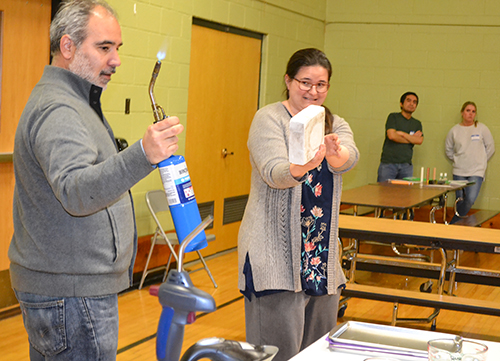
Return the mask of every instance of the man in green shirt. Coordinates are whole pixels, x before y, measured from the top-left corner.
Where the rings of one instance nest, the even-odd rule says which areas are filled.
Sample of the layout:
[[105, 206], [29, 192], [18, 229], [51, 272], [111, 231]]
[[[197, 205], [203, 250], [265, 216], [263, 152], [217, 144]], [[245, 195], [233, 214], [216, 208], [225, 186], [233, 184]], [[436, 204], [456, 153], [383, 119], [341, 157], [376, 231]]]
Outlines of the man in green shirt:
[[377, 182], [382, 182], [391, 179], [400, 179], [413, 176], [413, 167], [412, 163], [413, 147], [415, 144], [420, 145], [423, 141], [422, 125], [420, 121], [411, 116], [416, 109], [418, 104], [418, 96], [413, 92], [406, 92], [401, 96], [400, 103], [401, 113], [391, 113], [388, 117], [385, 128], [386, 134], [382, 152], [381, 161], [378, 171], [378, 175]]

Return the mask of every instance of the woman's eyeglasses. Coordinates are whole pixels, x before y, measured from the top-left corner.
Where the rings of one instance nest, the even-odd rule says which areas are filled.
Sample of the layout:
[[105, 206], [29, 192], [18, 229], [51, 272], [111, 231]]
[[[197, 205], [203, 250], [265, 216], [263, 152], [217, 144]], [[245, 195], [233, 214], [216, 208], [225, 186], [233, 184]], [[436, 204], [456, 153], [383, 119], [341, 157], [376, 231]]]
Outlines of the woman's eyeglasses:
[[295, 80], [299, 83], [299, 89], [303, 90], [304, 91], [309, 91], [314, 87], [316, 88], [317, 93], [322, 93], [327, 92], [330, 86], [330, 84], [329, 83], [321, 82], [314, 84], [307, 81], [301, 80], [299, 80], [295, 78], [292, 79]]

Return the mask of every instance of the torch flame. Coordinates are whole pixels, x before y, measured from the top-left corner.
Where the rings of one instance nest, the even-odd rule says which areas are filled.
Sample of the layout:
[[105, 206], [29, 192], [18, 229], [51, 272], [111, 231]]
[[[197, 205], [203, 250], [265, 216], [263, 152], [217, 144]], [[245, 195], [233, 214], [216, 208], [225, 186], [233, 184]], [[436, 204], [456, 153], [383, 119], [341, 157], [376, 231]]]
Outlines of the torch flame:
[[166, 56], [166, 51], [164, 51], [160, 50], [157, 54], [157, 59], [160, 61], [164, 60]]
[[157, 54], [157, 59], [160, 61], [164, 60], [166, 58], [166, 54], [168, 46], [168, 38], [166, 38], [160, 48]]

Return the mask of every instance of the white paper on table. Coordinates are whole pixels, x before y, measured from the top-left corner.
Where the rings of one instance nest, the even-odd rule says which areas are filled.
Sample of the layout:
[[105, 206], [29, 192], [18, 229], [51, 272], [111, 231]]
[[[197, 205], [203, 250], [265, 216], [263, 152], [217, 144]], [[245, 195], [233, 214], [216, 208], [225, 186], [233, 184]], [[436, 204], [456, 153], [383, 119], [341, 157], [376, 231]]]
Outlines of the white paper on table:
[[324, 107], [315, 105], [310, 105], [291, 118], [290, 125], [289, 152], [289, 161], [293, 164], [304, 165], [312, 159], [318, 150], [320, 146], [324, 141], [325, 117], [325, 111]]

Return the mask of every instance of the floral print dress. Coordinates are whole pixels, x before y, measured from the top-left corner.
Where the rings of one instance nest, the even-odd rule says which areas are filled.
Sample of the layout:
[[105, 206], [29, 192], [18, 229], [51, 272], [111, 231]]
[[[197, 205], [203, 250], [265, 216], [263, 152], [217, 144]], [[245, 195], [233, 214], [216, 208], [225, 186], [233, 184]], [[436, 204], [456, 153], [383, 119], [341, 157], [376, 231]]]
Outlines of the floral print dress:
[[325, 158], [322, 163], [315, 169], [309, 172], [307, 179], [302, 185], [301, 219], [302, 235], [301, 269], [302, 283], [303, 290], [309, 295], [318, 296], [327, 294], [327, 265], [330, 229], [331, 214], [332, 210], [333, 179], [332, 175], [328, 169], [328, 165]]

